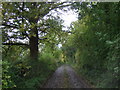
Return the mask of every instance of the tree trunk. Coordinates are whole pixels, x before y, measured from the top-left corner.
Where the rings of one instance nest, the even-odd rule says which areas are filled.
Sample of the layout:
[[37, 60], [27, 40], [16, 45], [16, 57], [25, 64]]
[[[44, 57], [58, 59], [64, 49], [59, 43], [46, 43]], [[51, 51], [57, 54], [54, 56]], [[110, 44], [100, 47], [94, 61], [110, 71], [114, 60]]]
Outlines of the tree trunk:
[[32, 34], [33, 34], [30, 38], [30, 42], [29, 40], [30, 44], [29, 42], [30, 46], [30, 58], [33, 59], [31, 60], [38, 59], [38, 51], [39, 53], [38, 46], [38, 30], [34, 28], [34, 30], [31, 30]]

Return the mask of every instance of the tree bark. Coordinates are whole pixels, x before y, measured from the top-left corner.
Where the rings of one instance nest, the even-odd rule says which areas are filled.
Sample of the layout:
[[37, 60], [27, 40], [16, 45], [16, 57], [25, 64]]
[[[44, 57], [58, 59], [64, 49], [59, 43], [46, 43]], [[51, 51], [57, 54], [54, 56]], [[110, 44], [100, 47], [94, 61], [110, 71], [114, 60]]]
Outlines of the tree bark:
[[31, 30], [32, 35], [33, 33], [35, 34], [31, 36], [29, 40], [30, 52], [30, 57], [32, 60], [37, 59], [38, 59], [38, 51], [39, 53], [38, 46], [38, 32], [37, 28], [34, 28], [34, 30]]

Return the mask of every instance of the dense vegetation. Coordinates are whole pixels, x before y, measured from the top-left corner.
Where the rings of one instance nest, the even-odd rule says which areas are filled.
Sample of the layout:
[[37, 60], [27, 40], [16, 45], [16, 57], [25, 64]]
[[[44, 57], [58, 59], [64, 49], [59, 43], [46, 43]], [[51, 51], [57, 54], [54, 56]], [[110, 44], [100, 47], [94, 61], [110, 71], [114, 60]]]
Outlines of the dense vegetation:
[[118, 72], [119, 72], [119, 68], [120, 50], [120, 28], [119, 23], [120, 19], [119, 15], [120, 11], [120, 3], [82, 3], [80, 6], [79, 3], [76, 3], [76, 8], [78, 9], [79, 15], [79, 20], [73, 23], [71, 27], [72, 29], [72, 34], [68, 37], [68, 41], [67, 42], [64, 46], [63, 48], [65, 56], [66, 56], [66, 60], [74, 63], [75, 68], [83, 75], [94, 85], [97, 87], [103, 87], [116, 88], [118, 87], [118, 83], [120, 78]]
[[[96, 87], [108, 88], [117, 88], [120, 77], [119, 76], [119, 71], [120, 47], [120, 28], [119, 23], [120, 19], [119, 15], [120, 11], [120, 3], [92, 3], [74, 3], [40, 2], [22, 2], [18, 3], [14, 2], [15, 3], [2, 3], [2, 19], [3, 17], [2, 26], [2, 56], [2, 61], [3, 59], [2, 66], [3, 70], [2, 71], [2, 84], [3, 88], [34, 88], [34, 89], [42, 87], [45, 82], [48, 78], [56, 69], [56, 68], [62, 64], [67, 63], [71, 64], [78, 72], [78, 73], [83, 75], [90, 83]], [[69, 31], [63, 31], [62, 20], [57, 16], [52, 15], [51, 11], [54, 10], [57, 12], [58, 8], [61, 9], [68, 6], [71, 6], [71, 9], [75, 9], [79, 15], [78, 17], [78, 21], [72, 23]], [[58, 44], [62, 44], [63, 47], [58, 48]]]
[[56, 17], [52, 15], [51, 11], [53, 10], [57, 10], [57, 8], [62, 9], [62, 8], [67, 6], [68, 4], [62, 5], [65, 3], [45, 2], [35, 2], [31, 3], [27, 2], [19, 2], [21, 3], [13, 2], [15, 3], [9, 2], [11, 3], [2, 3], [3, 10], [2, 11], [2, 15], [3, 19], [2, 23], [2, 27], [1, 27], [3, 31], [2, 33], [3, 39], [2, 43], [3, 43], [2, 57], [3, 59], [3, 69], [2, 73], [3, 73], [2, 83], [3, 88], [10, 88], [14, 87], [25, 88], [38, 88], [42, 86], [50, 75], [56, 68], [58, 66], [61, 64], [60, 60], [62, 51], [58, 48], [58, 44], [63, 42], [64, 38], [64, 37], [67, 33], [62, 31], [62, 20], [57, 15]]

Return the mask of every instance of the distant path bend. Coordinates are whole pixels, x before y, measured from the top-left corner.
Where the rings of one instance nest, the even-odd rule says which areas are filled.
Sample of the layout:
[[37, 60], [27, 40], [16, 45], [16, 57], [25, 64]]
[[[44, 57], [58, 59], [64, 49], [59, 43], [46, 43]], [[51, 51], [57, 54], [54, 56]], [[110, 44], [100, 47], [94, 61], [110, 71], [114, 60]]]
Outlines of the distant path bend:
[[52, 76], [45, 85], [44, 88], [90, 88], [90, 86], [79, 76], [77, 74], [72, 67], [71, 67], [67, 65], [62, 65], [62, 66], [58, 68]]

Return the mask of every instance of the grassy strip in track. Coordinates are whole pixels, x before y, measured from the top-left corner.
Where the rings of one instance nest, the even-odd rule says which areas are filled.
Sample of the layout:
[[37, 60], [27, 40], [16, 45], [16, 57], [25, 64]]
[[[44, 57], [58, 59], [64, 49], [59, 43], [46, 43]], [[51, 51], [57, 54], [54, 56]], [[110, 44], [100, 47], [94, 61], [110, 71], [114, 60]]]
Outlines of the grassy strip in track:
[[70, 88], [69, 79], [69, 77], [66, 71], [66, 69], [64, 69], [64, 83], [63, 88]]

